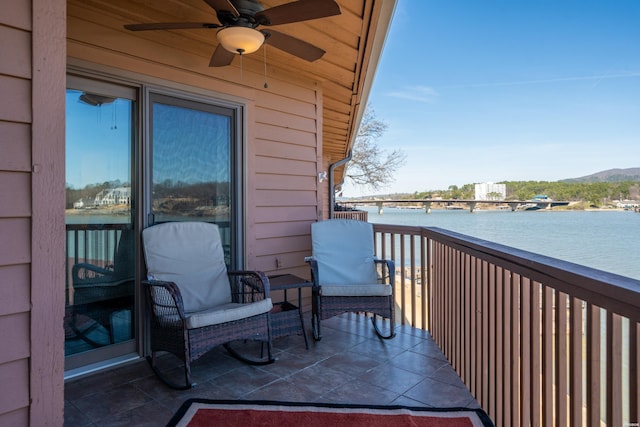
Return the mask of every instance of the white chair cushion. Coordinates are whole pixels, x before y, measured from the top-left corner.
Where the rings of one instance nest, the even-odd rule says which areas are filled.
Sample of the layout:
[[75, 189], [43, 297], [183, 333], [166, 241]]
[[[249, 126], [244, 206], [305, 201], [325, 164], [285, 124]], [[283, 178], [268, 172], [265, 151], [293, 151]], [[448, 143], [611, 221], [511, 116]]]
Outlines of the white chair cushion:
[[374, 251], [373, 228], [372, 224], [366, 222], [353, 220], [334, 219], [313, 223], [311, 226], [313, 258], [318, 262], [319, 282], [322, 287], [326, 284], [335, 285], [365, 285], [377, 282], [377, 273], [374, 261]]
[[321, 294], [324, 296], [388, 296], [392, 295], [392, 287], [387, 284], [376, 284], [364, 285], [360, 284], [350, 285], [325, 285], [327, 284], [321, 286]]
[[196, 312], [231, 302], [231, 292], [225, 263], [222, 245], [217, 225], [203, 222], [172, 222], [155, 225], [146, 229], [142, 232], [146, 265], [149, 279], [175, 282], [180, 290], [186, 312]]
[[194, 313], [187, 314], [185, 323], [187, 329], [194, 329], [234, 321], [262, 314], [270, 311], [273, 307], [271, 298], [267, 298], [256, 302], [247, 304], [229, 303], [207, 310]]

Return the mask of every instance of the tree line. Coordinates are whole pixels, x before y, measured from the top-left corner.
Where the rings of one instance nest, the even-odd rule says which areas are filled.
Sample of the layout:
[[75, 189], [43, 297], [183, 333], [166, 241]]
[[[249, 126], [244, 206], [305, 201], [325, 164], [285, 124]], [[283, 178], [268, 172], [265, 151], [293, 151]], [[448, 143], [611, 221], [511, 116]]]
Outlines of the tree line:
[[[229, 196], [230, 186], [229, 182], [207, 182], [187, 183], [179, 181], [175, 182], [170, 180], [166, 180], [161, 182], [153, 184], [153, 196], [155, 202], [161, 202], [168, 199], [191, 199], [196, 206], [214, 206], [218, 204], [227, 204]], [[66, 209], [73, 208], [74, 203], [81, 200], [88, 202], [92, 201], [101, 191], [121, 187], [129, 187], [130, 183], [124, 183], [118, 180], [86, 185], [84, 188], [78, 189], [69, 184], [66, 185]]]

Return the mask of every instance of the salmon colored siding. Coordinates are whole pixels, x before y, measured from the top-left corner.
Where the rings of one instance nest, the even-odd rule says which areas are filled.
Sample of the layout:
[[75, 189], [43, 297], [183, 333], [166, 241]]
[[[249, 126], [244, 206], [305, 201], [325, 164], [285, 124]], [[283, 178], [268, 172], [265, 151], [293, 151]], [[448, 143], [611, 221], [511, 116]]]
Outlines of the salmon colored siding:
[[[0, 382], [2, 386], [0, 397], [0, 425], [24, 425], [29, 413], [29, 366], [30, 344], [29, 318], [30, 314], [31, 206], [31, 130], [30, 126], [31, 118], [31, 58], [29, 5], [23, 2], [6, 15], [3, 9], [0, 19], [0, 58], [9, 58], [9, 52], [18, 47], [17, 62], [0, 60], [0, 93], [3, 97], [0, 106], [0, 199], [4, 201], [0, 206], [0, 328]], [[17, 420], [21, 424], [11, 424]]]
[[28, 172], [30, 169], [31, 149], [30, 142], [30, 133], [31, 135], [30, 125], [26, 123], [4, 122], [0, 121], [0, 149], [3, 153], [0, 157], [0, 171], [17, 171]]
[[255, 242], [249, 245], [251, 251], [249, 259], [255, 261], [251, 267], [272, 273], [289, 272], [308, 277], [308, 267], [304, 262], [304, 257], [310, 255], [310, 224], [318, 219], [318, 213], [322, 209], [318, 206], [319, 190], [317, 175], [321, 168], [318, 162], [318, 156], [321, 149], [321, 106], [317, 102], [321, 98], [315, 83], [304, 86], [289, 84], [279, 92], [287, 96], [261, 91], [256, 100], [256, 122], [254, 187], [250, 185], [254, 194], [249, 200], [254, 210], [246, 215], [255, 225], [253, 236]]
[[64, 341], [63, 318], [64, 313], [65, 233], [64, 205], [65, 201], [65, 125], [66, 41], [66, 9], [64, 0], [32, 0], [33, 15], [32, 52], [32, 123], [31, 130], [32, 152], [32, 182], [31, 251], [32, 255], [31, 288], [31, 303], [32, 307], [30, 325], [31, 336], [30, 381], [30, 415], [29, 420], [31, 425], [61, 425], [63, 421], [64, 384], [61, 380], [64, 374]]
[[58, 426], [63, 424], [63, 399], [64, 339], [62, 321], [64, 306], [63, 280], [64, 276], [64, 120], [65, 53], [65, 0], [37, 0], [29, 1], [10, 0], [3, 2], [0, 17], [0, 87], [0, 200], [0, 285], [0, 384], [0, 425], [20, 426], [25, 425]]

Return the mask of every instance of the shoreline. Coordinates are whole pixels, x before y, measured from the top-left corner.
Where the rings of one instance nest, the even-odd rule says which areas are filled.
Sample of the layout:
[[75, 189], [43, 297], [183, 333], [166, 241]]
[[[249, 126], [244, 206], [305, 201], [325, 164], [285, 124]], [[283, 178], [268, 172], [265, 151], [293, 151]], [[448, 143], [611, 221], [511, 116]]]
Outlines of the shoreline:
[[[530, 211], [528, 212], [578, 212], [582, 211], [587, 212], [627, 212], [634, 212], [633, 209], [627, 209], [614, 207], [592, 208], [574, 208], [559, 206], [548, 209], [544, 208]], [[495, 207], [480, 207], [475, 206], [474, 211], [487, 211], [512, 212], [511, 208], [507, 206]], [[431, 205], [430, 210], [433, 211], [454, 211], [458, 210], [463, 211], [469, 211], [469, 206], [460, 206], [455, 209], [449, 209], [445, 206], [435, 206]], [[415, 210], [425, 210], [425, 206], [397, 206], [383, 206], [384, 209]], [[360, 204], [358, 205], [354, 205], [354, 209], [365, 208], [377, 208], [377, 205], [373, 204]], [[515, 210], [519, 212], [524, 210]]]

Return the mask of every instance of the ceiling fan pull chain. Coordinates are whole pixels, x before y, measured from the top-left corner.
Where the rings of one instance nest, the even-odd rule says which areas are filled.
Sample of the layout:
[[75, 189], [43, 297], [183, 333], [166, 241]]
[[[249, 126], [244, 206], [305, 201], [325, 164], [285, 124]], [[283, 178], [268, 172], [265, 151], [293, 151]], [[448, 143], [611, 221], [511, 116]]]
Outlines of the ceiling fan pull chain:
[[240, 77], [241, 83], [243, 80], [243, 57], [242, 53], [239, 53], [240, 59]]
[[265, 80], [264, 84], [264, 88], [267, 89], [268, 88], [267, 77], [267, 46], [265, 45], [263, 45], [264, 51], [264, 78]]

